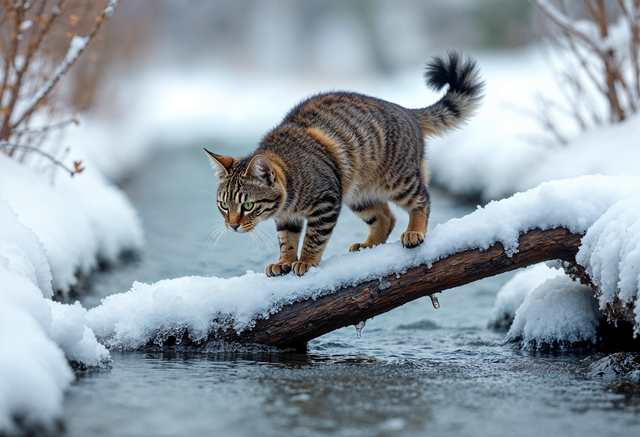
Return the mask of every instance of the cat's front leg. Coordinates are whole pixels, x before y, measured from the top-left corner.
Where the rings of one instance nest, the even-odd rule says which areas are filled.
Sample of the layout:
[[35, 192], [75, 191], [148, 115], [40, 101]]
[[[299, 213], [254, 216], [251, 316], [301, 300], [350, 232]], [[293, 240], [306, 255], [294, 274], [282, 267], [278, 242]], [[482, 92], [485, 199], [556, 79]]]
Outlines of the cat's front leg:
[[289, 273], [292, 269], [292, 265], [298, 258], [297, 256], [300, 236], [304, 222], [300, 219], [290, 219], [286, 221], [280, 221], [276, 220], [278, 235], [280, 254], [280, 258], [277, 263], [268, 265], [265, 270], [266, 276], [279, 276]]
[[341, 206], [341, 201], [327, 203], [314, 211], [307, 221], [307, 227], [301, 254], [300, 259], [292, 264], [292, 269], [297, 276], [302, 276], [312, 267], [316, 267], [320, 262], [324, 251], [339, 217]]

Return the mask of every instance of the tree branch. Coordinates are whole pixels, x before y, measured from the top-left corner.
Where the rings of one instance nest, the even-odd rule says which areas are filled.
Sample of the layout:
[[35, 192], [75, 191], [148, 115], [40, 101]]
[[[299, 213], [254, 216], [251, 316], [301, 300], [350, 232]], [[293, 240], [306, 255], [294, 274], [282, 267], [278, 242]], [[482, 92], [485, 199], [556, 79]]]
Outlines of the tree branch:
[[120, 0], [110, 0], [107, 6], [99, 17], [96, 18], [96, 24], [88, 36], [84, 37], [75, 36], [72, 40], [64, 60], [56, 69], [52, 77], [36, 92], [32, 101], [23, 112], [11, 125], [12, 129], [17, 126], [35, 110], [38, 105], [47, 95], [73, 64], [84, 51], [89, 43], [95, 36], [100, 29], [106, 18], [111, 17], [119, 3]]
[[0, 140], [0, 149], [10, 149], [14, 150], [16, 149], [28, 151], [37, 153], [47, 158], [54, 164], [60, 167], [69, 173], [72, 178], [76, 173], [80, 173], [85, 169], [81, 166], [81, 162], [79, 161], [74, 162], [75, 169], [71, 169], [51, 155], [37, 148], [32, 146], [9, 143], [3, 140]]

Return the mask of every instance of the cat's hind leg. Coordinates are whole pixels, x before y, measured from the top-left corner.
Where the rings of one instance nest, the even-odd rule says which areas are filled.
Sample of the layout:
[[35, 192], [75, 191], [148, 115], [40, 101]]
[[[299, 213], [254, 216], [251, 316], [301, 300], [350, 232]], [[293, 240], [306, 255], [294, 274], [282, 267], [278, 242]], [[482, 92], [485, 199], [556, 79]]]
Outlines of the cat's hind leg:
[[303, 219], [294, 219], [286, 221], [276, 221], [278, 235], [280, 254], [280, 258], [277, 263], [268, 265], [265, 270], [266, 276], [279, 276], [289, 273], [292, 269], [292, 264], [298, 260], [298, 249], [300, 237], [303, 226]]
[[369, 233], [366, 240], [362, 243], [355, 243], [349, 249], [350, 252], [357, 251], [362, 248], [370, 248], [377, 245], [385, 243], [396, 223], [396, 219], [387, 202], [378, 202], [374, 203], [369, 203], [363, 206], [351, 206], [352, 211], [367, 224]]

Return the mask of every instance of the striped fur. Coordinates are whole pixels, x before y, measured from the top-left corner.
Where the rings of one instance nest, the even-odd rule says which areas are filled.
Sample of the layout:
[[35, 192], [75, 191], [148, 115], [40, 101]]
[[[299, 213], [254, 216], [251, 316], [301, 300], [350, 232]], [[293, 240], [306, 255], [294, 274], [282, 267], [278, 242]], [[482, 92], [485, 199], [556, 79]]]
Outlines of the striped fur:
[[[388, 200], [408, 211], [410, 218], [408, 229], [401, 235], [402, 244], [408, 248], [416, 247], [424, 241], [430, 209], [430, 198], [427, 186], [429, 175], [426, 161], [424, 137], [445, 134], [459, 127], [469, 119], [480, 104], [483, 87], [476, 64], [451, 51], [444, 57], [435, 57], [427, 67], [425, 74], [427, 86], [440, 90], [448, 85], [447, 93], [433, 105], [418, 109], [408, 109], [386, 101], [355, 93], [335, 92], [316, 95], [300, 103], [289, 112], [278, 126], [266, 134], [253, 154], [243, 158], [220, 156], [207, 151], [221, 179], [218, 189], [218, 206], [229, 228], [242, 232], [251, 231], [262, 219], [275, 218], [280, 246], [280, 260], [266, 268], [266, 275], [273, 276], [294, 272], [300, 276], [320, 262], [323, 252], [337, 222], [343, 203], [356, 213], [369, 227], [369, 234], [365, 242], [351, 245], [350, 251], [371, 247], [385, 242], [397, 221], [388, 206]], [[298, 245], [305, 219], [307, 226], [299, 258]], [[243, 204], [253, 204], [249, 211]]]

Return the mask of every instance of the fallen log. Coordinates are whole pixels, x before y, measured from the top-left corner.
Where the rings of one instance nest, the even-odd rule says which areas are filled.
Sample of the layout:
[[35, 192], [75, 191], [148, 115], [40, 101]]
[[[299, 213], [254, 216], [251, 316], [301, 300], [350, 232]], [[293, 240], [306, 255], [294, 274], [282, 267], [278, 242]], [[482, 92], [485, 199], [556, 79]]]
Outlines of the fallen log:
[[[267, 319], [259, 319], [251, 330], [238, 333], [234, 330], [217, 331], [209, 335], [209, 341], [218, 340], [274, 346], [281, 348], [304, 348], [307, 342], [336, 329], [359, 323], [419, 298], [473, 282], [481, 279], [549, 260], [560, 260], [574, 263], [582, 235], [574, 234], [563, 228], [546, 230], [534, 229], [520, 236], [518, 252], [509, 258], [502, 244], [498, 242], [486, 250], [466, 250], [433, 263], [431, 268], [425, 265], [416, 267], [399, 276], [391, 275], [379, 280], [369, 281], [355, 286], [343, 288], [331, 294], [287, 305]], [[183, 345], [190, 343], [187, 332], [179, 342]], [[169, 339], [164, 345], [174, 344], [176, 339]]]

